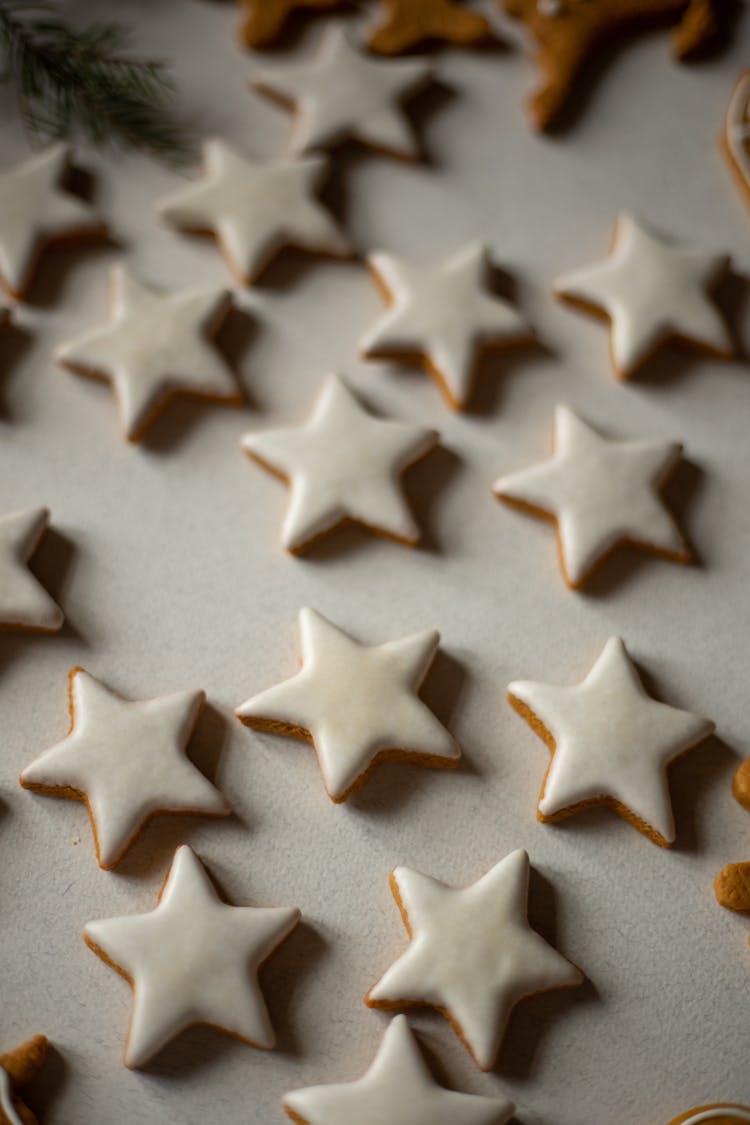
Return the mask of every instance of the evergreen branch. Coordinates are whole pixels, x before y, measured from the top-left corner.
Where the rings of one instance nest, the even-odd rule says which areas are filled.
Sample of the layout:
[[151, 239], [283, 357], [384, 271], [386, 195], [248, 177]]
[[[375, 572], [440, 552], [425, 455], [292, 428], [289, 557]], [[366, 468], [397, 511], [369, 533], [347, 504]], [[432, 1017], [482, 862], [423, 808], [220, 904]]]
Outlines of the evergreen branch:
[[13, 82], [17, 88], [21, 112], [25, 124], [35, 132], [62, 138], [80, 132], [96, 144], [118, 143], [143, 150], [176, 163], [186, 158], [190, 147], [185, 131], [172, 114], [170, 104], [175, 89], [162, 62], [137, 59], [125, 53], [128, 41], [127, 32], [117, 24], [99, 21], [77, 30], [60, 18], [57, 7], [48, 0], [0, 0], [0, 49], [5, 59], [0, 81]]

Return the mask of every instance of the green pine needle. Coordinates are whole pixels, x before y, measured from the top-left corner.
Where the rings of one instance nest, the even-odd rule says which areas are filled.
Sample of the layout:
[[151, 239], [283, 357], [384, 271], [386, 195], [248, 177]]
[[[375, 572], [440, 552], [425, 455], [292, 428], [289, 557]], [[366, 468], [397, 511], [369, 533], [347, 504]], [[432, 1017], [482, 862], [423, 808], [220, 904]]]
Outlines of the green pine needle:
[[126, 54], [128, 33], [115, 23], [96, 23], [77, 29], [60, 19], [57, 6], [47, 0], [0, 0], [0, 52], [5, 56], [0, 80], [15, 83], [24, 124], [36, 133], [54, 137], [69, 137], [80, 132], [96, 145], [117, 144], [137, 148], [172, 162], [181, 162], [191, 154], [188, 136], [171, 112], [174, 84], [162, 63], [135, 58]]

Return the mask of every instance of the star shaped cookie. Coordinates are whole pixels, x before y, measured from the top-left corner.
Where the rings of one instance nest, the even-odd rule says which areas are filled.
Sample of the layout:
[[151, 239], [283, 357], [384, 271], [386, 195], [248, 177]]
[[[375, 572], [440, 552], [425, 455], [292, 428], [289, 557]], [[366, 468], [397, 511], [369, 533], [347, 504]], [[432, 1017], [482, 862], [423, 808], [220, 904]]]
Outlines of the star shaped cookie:
[[747, 202], [750, 203], [750, 68], [741, 74], [733, 91], [726, 117], [722, 139], [723, 148], [731, 169]]
[[431, 76], [431, 66], [423, 60], [382, 61], [366, 56], [353, 47], [342, 30], [334, 29], [327, 35], [321, 55], [312, 63], [280, 68], [254, 75], [252, 83], [257, 90], [297, 110], [297, 117], [291, 144], [293, 153], [300, 154], [335, 145], [346, 139], [355, 139], [375, 150], [405, 159], [417, 159], [418, 151], [410, 129], [400, 109], [401, 103], [425, 85]]
[[411, 545], [419, 541], [420, 531], [399, 489], [400, 473], [434, 449], [439, 437], [432, 429], [378, 419], [365, 410], [343, 380], [332, 374], [325, 382], [311, 418], [301, 426], [245, 435], [241, 448], [259, 464], [291, 485], [291, 499], [282, 530], [282, 545], [292, 553], [302, 551], [320, 537], [348, 520], [393, 540]]
[[36, 632], [56, 632], [62, 627], [64, 620], [63, 612], [28, 569], [28, 561], [36, 550], [49, 524], [49, 511], [45, 508], [34, 508], [0, 517], [0, 629], [17, 629]]
[[566, 584], [578, 590], [616, 549], [625, 544], [676, 562], [689, 563], [693, 556], [660, 498], [660, 489], [680, 462], [682, 450], [680, 443], [655, 440], [617, 441], [605, 439], [562, 404], [555, 411], [554, 453], [551, 459], [500, 478], [493, 486], [494, 495], [507, 503], [532, 514], [553, 520], [557, 528], [560, 563]]
[[60, 182], [69, 161], [69, 147], [59, 142], [10, 168], [0, 171], [0, 282], [15, 297], [21, 299], [27, 292], [37, 263], [46, 245], [54, 242], [71, 241], [104, 235], [107, 229], [92, 208], [61, 188]]
[[492, 33], [488, 20], [477, 11], [456, 0], [379, 0], [382, 18], [369, 36], [368, 43], [369, 49], [379, 54], [390, 55], [399, 54], [432, 42], [444, 42], [459, 46], [470, 46], [485, 42], [492, 38]]
[[115, 390], [124, 436], [129, 442], [137, 442], [173, 395], [187, 395], [223, 403], [242, 403], [242, 396], [226, 364], [208, 340], [218, 331], [231, 307], [231, 293], [219, 287], [166, 294], [145, 285], [123, 268], [117, 266], [111, 273], [112, 305], [111, 324], [90, 331], [58, 349], [56, 359], [70, 370], [110, 381]]
[[38, 1125], [37, 1118], [22, 1101], [17, 1088], [23, 1088], [33, 1080], [43, 1065], [47, 1051], [47, 1038], [41, 1035], [36, 1035], [17, 1048], [0, 1056], [0, 1125]]
[[297, 926], [301, 913], [295, 908], [230, 907], [221, 901], [203, 865], [186, 844], [178, 849], [155, 910], [148, 913], [89, 922], [84, 929], [84, 941], [96, 954], [130, 983], [133, 991], [133, 1008], [126, 1042], [124, 1063], [131, 1068], [141, 1068], [178, 1033], [198, 1023], [213, 1026], [257, 1048], [271, 1049], [276, 1041], [258, 979], [258, 969]]
[[[717, 877], [714, 883], [714, 888], [717, 900], [723, 907], [739, 913], [750, 912], [750, 861], [728, 864]], [[734, 777], [732, 789], [735, 799], [750, 813], [750, 758], [739, 767]]]
[[508, 701], [550, 749], [552, 755], [539, 798], [537, 820], [551, 824], [586, 808], [600, 806], [610, 807], [656, 844], [667, 848], [676, 838], [667, 777], [668, 765], [711, 735], [716, 727], [709, 719], [658, 702], [648, 695], [620, 637], [611, 637], [585, 680], [573, 687], [562, 687], [530, 681], [515, 681], [508, 686]]
[[557, 123], [590, 60], [595, 58], [603, 43], [616, 40], [632, 30], [671, 23], [675, 25], [673, 43], [675, 56], [682, 61], [696, 57], [713, 44], [718, 32], [719, 0], [503, 0], [504, 11], [524, 24], [536, 45], [536, 64], [541, 76], [541, 86], [530, 100], [529, 109], [532, 122], [537, 129], [550, 129]]
[[462, 1094], [437, 1085], [424, 1061], [404, 1016], [396, 1016], [388, 1026], [375, 1059], [364, 1076], [357, 1081], [298, 1089], [284, 1096], [283, 1103], [286, 1113], [299, 1125], [381, 1125], [386, 1121], [403, 1125], [505, 1125], [513, 1115], [514, 1105], [504, 1098]]
[[361, 644], [310, 608], [299, 612], [302, 669], [293, 677], [245, 701], [235, 713], [246, 726], [311, 741], [315, 749], [326, 790], [333, 802], [343, 802], [364, 783], [375, 767], [384, 761], [402, 761], [437, 767], [455, 766], [461, 754], [456, 742], [419, 697], [418, 691], [432, 663], [439, 644], [439, 634], [433, 630], [375, 646]]
[[240, 31], [241, 42], [248, 48], [261, 49], [272, 45], [280, 38], [292, 17], [298, 12], [326, 12], [343, 6], [345, 0], [239, 0], [244, 16]]
[[710, 298], [710, 292], [725, 275], [729, 267], [728, 255], [668, 241], [657, 236], [630, 215], [622, 214], [616, 223], [613, 250], [608, 258], [565, 275], [555, 283], [555, 296], [588, 312], [606, 315], [611, 324], [610, 346], [613, 366], [618, 379], [629, 379], [666, 341], [677, 340], [720, 358], [732, 358], [734, 349], [727, 327]]
[[448, 405], [455, 410], [465, 409], [470, 398], [478, 359], [488, 348], [502, 348], [532, 341], [533, 332], [511, 305], [487, 291], [488, 258], [485, 246], [472, 244], [431, 267], [417, 267], [391, 255], [379, 253], [368, 256], [368, 262], [390, 305], [359, 342], [363, 358], [417, 359], [422, 361], [433, 376]]
[[160, 812], [225, 816], [232, 812], [226, 800], [186, 757], [185, 750], [205, 701], [203, 691], [185, 692], [146, 701], [126, 701], [81, 668], [74, 668], [69, 675], [69, 708], [72, 726], [66, 738], [30, 764], [22, 773], [19, 781], [23, 787], [42, 794], [79, 799], [87, 803], [99, 866], [108, 871], [118, 863], [148, 821]]
[[455, 889], [407, 867], [398, 867], [391, 873], [390, 886], [412, 943], [365, 997], [368, 1006], [386, 1009], [422, 1004], [437, 1008], [447, 1019], [483, 1071], [493, 1068], [513, 1007], [525, 997], [552, 990], [576, 987], [583, 982], [583, 974], [530, 928], [527, 918], [529, 859], [524, 849], [510, 853], [475, 883], [465, 888]]
[[283, 159], [262, 163], [245, 158], [223, 140], [216, 138], [203, 143], [205, 174], [203, 178], [162, 201], [158, 206], [159, 215], [171, 225], [195, 233], [213, 233], [234, 275], [244, 286], [253, 284], [276, 255], [285, 247], [293, 247], [315, 254], [338, 258], [351, 258], [352, 250], [350, 244], [315, 195], [327, 172], [327, 164], [323, 156], [312, 156], [302, 160]]

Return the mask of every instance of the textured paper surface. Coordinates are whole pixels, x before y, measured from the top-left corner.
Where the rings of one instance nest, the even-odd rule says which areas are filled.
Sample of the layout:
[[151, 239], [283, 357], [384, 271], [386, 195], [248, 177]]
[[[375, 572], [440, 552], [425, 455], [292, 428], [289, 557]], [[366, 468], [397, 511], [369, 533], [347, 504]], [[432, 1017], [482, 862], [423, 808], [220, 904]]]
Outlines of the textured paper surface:
[[[750, 817], [731, 797], [732, 770], [750, 751], [747, 656], [750, 368], [673, 352], [644, 380], [619, 386], [611, 376], [605, 326], [554, 304], [549, 290], [556, 275], [607, 252], [616, 211], [626, 207], [668, 233], [733, 252], [739, 273], [750, 272], [750, 218], [718, 150], [717, 137], [737, 72], [747, 60], [750, 30], [717, 62], [692, 68], [674, 66], [663, 34], [642, 38], [611, 60], [571, 132], [558, 139], [536, 139], [525, 126], [520, 103], [535, 79], [516, 29], [496, 17], [517, 47], [511, 52], [439, 55], [445, 94], [419, 103], [419, 132], [430, 163], [414, 167], [357, 153], [344, 156], [331, 198], [360, 250], [383, 249], [426, 263], [480, 236], [514, 277], [517, 299], [545, 345], [485, 366], [473, 413], [451, 416], [425, 374], [354, 361], [357, 339], [382, 304], [362, 266], [287, 258], [239, 301], [260, 320], [238, 358], [249, 407], [173, 406], [140, 449], [122, 443], [110, 389], [54, 367], [52, 349], [107, 315], [107, 266], [122, 259], [147, 282], [168, 287], [230, 280], [214, 245], [160, 228], [152, 203], [180, 185], [180, 176], [142, 158], [81, 154], [121, 248], [50, 256], [36, 286], [37, 306], [19, 308], [0, 380], [0, 509], [47, 503], [53, 526], [34, 567], [64, 608], [68, 624], [57, 638], [3, 635], [0, 646], [0, 1038], [7, 1047], [40, 1030], [57, 1048], [36, 1102], [48, 1123], [281, 1122], [280, 1096], [297, 1085], [356, 1078], [373, 1057], [385, 1022], [361, 997], [406, 943], [386, 877], [401, 862], [455, 883], [472, 881], [512, 848], [527, 847], [538, 874], [532, 885], [533, 921], [590, 979], [583, 989], [523, 1003], [512, 1021], [495, 1075], [481, 1076], [443, 1019], [416, 1012], [412, 1021], [440, 1080], [470, 1092], [504, 1091], [526, 1125], [659, 1125], [695, 1103], [750, 1099], [747, 1047], [750, 1001], [748, 924], [716, 906], [710, 884], [724, 863], [750, 856]], [[80, 935], [87, 919], [150, 909], [178, 842], [194, 846], [233, 903], [299, 905], [306, 922], [262, 974], [280, 1049], [269, 1055], [202, 1029], [183, 1036], [144, 1074], [120, 1065], [130, 1000], [128, 987], [86, 950]], [[437, 626], [445, 649], [425, 694], [465, 748], [465, 766], [452, 774], [389, 765], [345, 808], [327, 801], [311, 748], [243, 729], [232, 708], [297, 668], [296, 614], [310, 604], [367, 642]], [[507, 682], [520, 676], [570, 684], [584, 675], [610, 634], [621, 633], [661, 699], [715, 718], [719, 735], [671, 771], [679, 841], [671, 852], [658, 849], [611, 813], [587, 814], [558, 827], [537, 825], [533, 814], [548, 752], [504, 701]], [[170, 819], [150, 827], [115, 874], [98, 871], [84, 807], [22, 793], [15, 780], [22, 766], [66, 732], [66, 673], [77, 663], [132, 698], [203, 687], [211, 701], [194, 746], [238, 813], [226, 824]], [[413, 551], [354, 532], [332, 538], [306, 560], [285, 557], [278, 544], [285, 488], [241, 456], [238, 439], [247, 429], [301, 421], [330, 369], [344, 372], [376, 411], [439, 428], [446, 448], [413, 471], [407, 487], [425, 531], [425, 548]], [[547, 455], [558, 400], [614, 436], [682, 439], [690, 464], [670, 493], [702, 565], [691, 568], [629, 557], [607, 569], [586, 596], [573, 595], [561, 583], [552, 528], [496, 504], [489, 491], [496, 476]], [[173, 59], [184, 107], [200, 133], [221, 133], [260, 157], [284, 152], [291, 122], [246, 87], [257, 60], [235, 48], [236, 8], [200, 0], [111, 5], [112, 13], [137, 25], [137, 48]], [[748, 346], [748, 291], [737, 283], [726, 290], [731, 320]], [[4, 163], [28, 151], [7, 107], [0, 142]], [[313, 51], [322, 20], [295, 47], [295, 58]], [[92, 3], [70, 9], [101, 16], [105, 7]]]

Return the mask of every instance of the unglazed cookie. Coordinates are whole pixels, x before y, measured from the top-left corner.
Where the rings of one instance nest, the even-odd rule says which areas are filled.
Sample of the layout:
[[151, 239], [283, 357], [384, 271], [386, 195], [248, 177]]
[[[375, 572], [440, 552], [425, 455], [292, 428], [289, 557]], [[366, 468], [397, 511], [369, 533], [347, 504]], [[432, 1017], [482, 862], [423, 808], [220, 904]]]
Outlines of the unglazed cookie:
[[511, 305], [490, 293], [487, 288], [488, 261], [486, 247], [473, 243], [431, 267], [417, 267], [391, 255], [378, 253], [369, 256], [368, 263], [390, 306], [359, 341], [363, 358], [417, 359], [425, 364], [449, 406], [456, 411], [465, 408], [470, 400], [478, 358], [488, 348], [501, 348], [529, 342], [534, 337], [529, 327]]
[[493, 37], [488, 20], [483, 15], [467, 6], [463, 0], [380, 0], [379, 7], [382, 17], [368, 38], [368, 46], [374, 52], [386, 55], [394, 55], [434, 42], [444, 42], [459, 46], [470, 46], [485, 42]]
[[426, 85], [431, 76], [431, 66], [423, 60], [384, 61], [372, 59], [352, 47], [342, 29], [333, 29], [327, 35], [321, 55], [312, 63], [282, 67], [255, 75], [251, 83], [259, 91], [296, 110], [296, 122], [290, 147], [295, 154], [304, 154], [316, 149], [334, 146], [344, 140], [354, 139], [375, 150], [405, 159], [417, 159], [418, 150], [410, 128], [400, 108], [403, 101]]
[[84, 940], [95, 953], [129, 982], [133, 990], [133, 1007], [125, 1048], [125, 1066], [142, 1068], [158, 1051], [183, 1030], [196, 1024], [206, 1024], [224, 1031], [251, 1046], [270, 1050], [276, 1041], [258, 981], [258, 969], [295, 928], [301, 917], [297, 908], [272, 908], [230, 907], [221, 901], [204, 867], [188, 845], [178, 849], [156, 908], [149, 913], [91, 922], [85, 926]]
[[18, 1091], [30, 1083], [35, 1077], [43, 1065], [47, 1051], [47, 1040], [44, 1036], [36, 1035], [17, 1048], [0, 1056], [0, 1125], [38, 1125], [38, 1119], [22, 1101]]
[[612, 251], [607, 259], [578, 269], [556, 280], [554, 291], [558, 298], [585, 311], [606, 316], [611, 324], [610, 344], [613, 367], [618, 379], [629, 379], [666, 341], [677, 340], [720, 358], [732, 358], [734, 348], [726, 325], [710, 297], [710, 292], [726, 274], [730, 263], [728, 255], [668, 241], [656, 235], [630, 215], [622, 213], [617, 220]]
[[32, 557], [49, 525], [49, 511], [45, 508], [34, 508], [0, 517], [0, 629], [16, 629], [35, 632], [56, 632], [62, 627], [64, 620], [63, 612], [28, 569], [28, 561]]
[[282, 545], [292, 553], [300, 552], [325, 534], [349, 520], [393, 540], [411, 545], [419, 541], [420, 531], [399, 489], [399, 479], [404, 470], [431, 451], [439, 439], [435, 430], [372, 417], [338, 375], [328, 376], [310, 419], [301, 426], [245, 435], [241, 444], [245, 453], [291, 486], [291, 499], [282, 530]]
[[226, 800], [186, 757], [185, 750], [205, 701], [203, 691], [184, 692], [146, 701], [127, 701], [80, 668], [74, 668], [69, 675], [69, 709], [71, 724], [68, 737], [35, 760], [19, 777], [22, 787], [46, 795], [67, 797], [85, 801], [90, 815], [99, 866], [108, 871], [117, 864], [149, 820], [156, 814], [173, 813], [225, 816], [232, 812]]
[[702, 1106], [688, 1111], [673, 1119], [668, 1125], [712, 1125], [746, 1125], [750, 1120], [750, 1108], [732, 1103], [717, 1103], [717, 1104]]
[[205, 171], [204, 178], [158, 203], [158, 212], [166, 222], [189, 232], [214, 235], [234, 275], [245, 285], [253, 284], [273, 258], [286, 246], [335, 258], [349, 258], [352, 253], [351, 246], [315, 195], [327, 173], [327, 163], [321, 155], [299, 160], [284, 159], [262, 163], [247, 159], [220, 138], [205, 141], [203, 148]]
[[411, 942], [405, 953], [394, 963], [365, 997], [368, 1006], [390, 1010], [405, 1006], [424, 1005], [434, 1007], [444, 1015], [483, 1071], [493, 1068], [512, 1009], [523, 998], [543, 992], [581, 985], [584, 975], [529, 927], [527, 916], [529, 861], [527, 853], [520, 849], [506, 856], [476, 883], [458, 890], [404, 866], [394, 869], [389, 882]]
[[560, 564], [565, 582], [572, 589], [580, 589], [609, 556], [623, 544], [676, 562], [689, 563], [693, 557], [660, 497], [660, 490], [680, 462], [682, 450], [680, 443], [654, 440], [616, 441], [605, 439], [562, 404], [556, 408], [552, 459], [497, 479], [492, 492], [506, 503], [537, 516], [550, 519], [556, 524]]
[[283, 33], [292, 16], [298, 12], [324, 12], [343, 7], [345, 0], [238, 0], [244, 12], [244, 18], [240, 28], [240, 39], [247, 48], [261, 49], [273, 45]]
[[110, 381], [115, 391], [124, 438], [135, 443], [173, 396], [186, 395], [224, 403], [242, 403], [242, 395], [227, 366], [209, 340], [220, 328], [231, 306], [231, 294], [225, 289], [216, 287], [165, 294], [142, 283], [121, 266], [111, 272], [112, 309], [110, 325], [90, 331], [58, 349], [56, 359], [70, 370]]
[[294, 677], [249, 699], [235, 712], [244, 724], [258, 729], [311, 741], [315, 749], [326, 790], [333, 802], [343, 802], [364, 783], [376, 766], [384, 761], [402, 761], [437, 767], [455, 766], [461, 754], [457, 744], [417, 694], [432, 663], [439, 644], [439, 635], [435, 630], [374, 646], [361, 644], [313, 610], [304, 608], [299, 615], [302, 668]]
[[[750, 912], [750, 861], [728, 864], [714, 881], [714, 888], [717, 900], [723, 907], [739, 913]], [[733, 782], [732, 791], [737, 801], [750, 812], [750, 758], [737, 769]]]
[[541, 78], [541, 85], [529, 102], [530, 118], [537, 129], [548, 129], [556, 123], [578, 83], [579, 76], [605, 40], [616, 40], [629, 30], [671, 22], [676, 25], [673, 40], [675, 56], [682, 61], [700, 54], [717, 35], [719, 0], [501, 0], [506, 12], [524, 23], [536, 46], [536, 62]]
[[611, 637], [583, 682], [570, 688], [530, 681], [515, 681], [508, 686], [508, 701], [550, 749], [552, 756], [542, 784], [536, 819], [551, 824], [585, 809], [602, 805], [611, 808], [656, 844], [667, 848], [675, 841], [675, 829], [667, 779], [667, 766], [713, 733], [714, 722], [659, 702], [648, 695], [620, 637]]
[[284, 1096], [283, 1105], [288, 1116], [298, 1125], [430, 1125], [504, 1125], [513, 1116], [514, 1106], [504, 1098], [469, 1095], [445, 1089], [435, 1082], [419, 1050], [404, 1016], [396, 1016], [387, 1027], [375, 1059], [364, 1076], [357, 1081], [298, 1089]]
[[750, 203], [750, 68], [741, 74], [734, 89], [727, 112], [722, 139], [723, 148], [731, 168], [747, 202]]
[[91, 207], [59, 187], [69, 159], [69, 147], [59, 142], [11, 168], [0, 171], [0, 282], [14, 296], [22, 299], [28, 289], [38, 260], [46, 245], [55, 242], [74, 242], [86, 238], [103, 236], [107, 230]]

